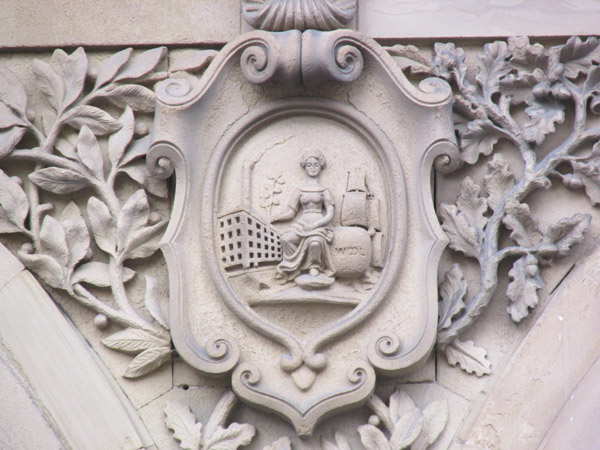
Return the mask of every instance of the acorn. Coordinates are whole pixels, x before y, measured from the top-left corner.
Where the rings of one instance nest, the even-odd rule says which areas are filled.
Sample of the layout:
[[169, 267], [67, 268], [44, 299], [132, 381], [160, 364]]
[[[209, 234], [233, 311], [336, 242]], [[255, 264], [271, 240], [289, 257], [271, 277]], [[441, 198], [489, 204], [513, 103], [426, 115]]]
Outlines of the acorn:
[[556, 98], [563, 100], [565, 100], [571, 98], [571, 94], [567, 88], [562, 84], [557, 84], [552, 87], [552, 95]]
[[538, 83], [532, 90], [532, 95], [533, 93], [534, 97], [539, 99], [545, 97], [549, 94], [550, 94], [551, 90], [550, 86], [545, 82], [540, 82], [542, 83]]
[[555, 81], [559, 79], [563, 76], [565, 69], [565, 68], [564, 64], [562, 64], [558, 63], [551, 68], [549, 73], [548, 75], [551, 80]]
[[583, 188], [584, 184], [581, 178], [578, 174], [572, 173], [571, 174], [567, 174], [562, 177], [562, 182], [565, 186], [566, 187], [570, 189], [578, 189]]

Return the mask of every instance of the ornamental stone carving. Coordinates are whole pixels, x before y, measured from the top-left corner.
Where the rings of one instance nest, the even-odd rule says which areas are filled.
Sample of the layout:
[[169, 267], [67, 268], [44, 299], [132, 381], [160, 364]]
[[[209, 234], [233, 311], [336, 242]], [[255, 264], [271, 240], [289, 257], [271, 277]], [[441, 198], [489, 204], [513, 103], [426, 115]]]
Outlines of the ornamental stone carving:
[[[201, 80], [168, 79], [159, 84], [154, 136], [148, 159], [149, 168], [158, 176], [176, 176], [175, 207], [161, 246], [168, 262], [171, 284], [171, 330], [176, 350], [188, 363], [204, 373], [230, 376], [234, 393], [244, 401], [287, 418], [301, 436], [309, 436], [318, 422], [329, 414], [364, 404], [374, 390], [376, 374], [400, 374], [423, 363], [434, 345], [436, 325], [436, 280], [431, 277], [446, 241], [433, 212], [429, 179], [433, 162], [443, 154], [452, 159], [457, 155], [450, 117], [450, 92], [446, 83], [430, 78], [414, 88], [377, 43], [351, 31], [293, 31], [279, 34], [250, 33], [229, 44], [217, 56]], [[379, 93], [348, 102], [344, 82], [377, 83]], [[272, 95], [253, 97], [259, 84]], [[245, 95], [231, 93], [232, 82]], [[388, 101], [385, 113], [380, 108], [380, 98]]]
[[[481, 50], [465, 41], [465, 51], [451, 43], [433, 43], [430, 56], [423, 45], [382, 47], [362, 34], [338, 28], [354, 25], [356, 0], [242, 1], [243, 15], [257, 31], [239, 37], [222, 49], [122, 50], [111, 55], [79, 49], [44, 55], [11, 54], [0, 67], [0, 235], [0, 258], [8, 269], [0, 272], [0, 365], [6, 382], [50, 418], [47, 436], [69, 447], [149, 448], [178, 445], [184, 449], [348, 449], [503, 448], [567, 448], [565, 435], [578, 444], [592, 419], [599, 349], [593, 337], [598, 315], [593, 296], [598, 284], [597, 255], [577, 261], [599, 234], [592, 206], [600, 204], [599, 148], [600, 42], [595, 36], [546, 46], [519, 36], [488, 43]], [[438, 171], [435, 218], [432, 196], [432, 166]], [[72, 319], [76, 329], [38, 284], [39, 280]], [[20, 424], [8, 393], [9, 424]], [[517, 400], [523, 409], [512, 415]]]
[[253, 28], [269, 31], [284, 31], [294, 29], [302, 31], [309, 29], [327, 31], [345, 27], [350, 23], [356, 14], [357, 6], [357, 0], [242, 0], [242, 12], [245, 19]]

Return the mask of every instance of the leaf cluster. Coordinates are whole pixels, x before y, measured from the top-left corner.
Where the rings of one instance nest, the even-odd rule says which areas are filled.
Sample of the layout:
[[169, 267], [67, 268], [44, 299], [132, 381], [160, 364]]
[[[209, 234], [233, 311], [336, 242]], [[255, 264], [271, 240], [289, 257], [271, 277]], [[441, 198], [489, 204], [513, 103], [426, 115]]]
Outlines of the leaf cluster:
[[[201, 423], [197, 422], [195, 415], [185, 406], [176, 402], [168, 402], [165, 411], [167, 428], [174, 432], [173, 437], [180, 442], [180, 447], [185, 450], [234, 450], [241, 446], [247, 446], [255, 435], [255, 430], [253, 426], [245, 424], [232, 423], [226, 427], [224, 422], [235, 399], [233, 392], [226, 392], [216, 406], [206, 426]], [[283, 438], [272, 444], [270, 448], [279, 450], [290, 449], [289, 439]]]
[[[436, 441], [444, 429], [448, 419], [448, 411], [445, 401], [439, 400], [431, 403], [423, 410], [417, 407], [409, 396], [403, 391], [398, 388], [391, 396], [387, 407], [379, 398], [374, 395], [369, 404], [377, 414], [377, 420], [370, 420], [371, 423], [360, 426], [358, 430], [363, 444], [367, 450], [400, 450], [404, 449], [419, 450], [425, 450]], [[375, 425], [379, 421], [383, 422], [389, 434], [389, 438]]]
[[[127, 328], [104, 340], [108, 347], [138, 355], [127, 370], [125, 377], [142, 376], [170, 359], [171, 354], [167, 320], [155, 280], [147, 276], [145, 306], [152, 320], [142, 317], [131, 305], [124, 286], [136, 273], [124, 265], [127, 260], [150, 257], [158, 248], [158, 241], [168, 221], [151, 212], [146, 192], [163, 198], [167, 196], [166, 184], [151, 177], [144, 160], [151, 142], [149, 135], [135, 140], [136, 124], [134, 112], [147, 113], [154, 111], [155, 95], [145, 84], [161, 78], [156, 69], [167, 53], [162, 47], [135, 54], [132, 49], [126, 49], [111, 56], [95, 68], [90, 67], [85, 51], [81, 47], [69, 54], [57, 49], [49, 61], [34, 60], [32, 68], [38, 88], [44, 95], [49, 107], [30, 111], [26, 91], [16, 76], [8, 69], [0, 66], [0, 157], [8, 161], [19, 160], [32, 163], [32, 170], [24, 181], [0, 171], [0, 233], [21, 233], [33, 242], [24, 244], [17, 256], [50, 287], [64, 290], [74, 298]], [[40, 203], [39, 189], [58, 195], [68, 195], [85, 190], [91, 191], [84, 214], [72, 200], [58, 217], [52, 213], [53, 205]], [[125, 174], [143, 187], [126, 199], [120, 199], [115, 190], [115, 180], [121, 174]], [[112, 289], [115, 307], [98, 299], [87, 290], [88, 285]], [[124, 111], [117, 119], [97, 105], [108, 102]], [[27, 133], [37, 141], [37, 146], [27, 149], [16, 149]], [[99, 259], [92, 259], [97, 252], [92, 241], [104, 255]]]

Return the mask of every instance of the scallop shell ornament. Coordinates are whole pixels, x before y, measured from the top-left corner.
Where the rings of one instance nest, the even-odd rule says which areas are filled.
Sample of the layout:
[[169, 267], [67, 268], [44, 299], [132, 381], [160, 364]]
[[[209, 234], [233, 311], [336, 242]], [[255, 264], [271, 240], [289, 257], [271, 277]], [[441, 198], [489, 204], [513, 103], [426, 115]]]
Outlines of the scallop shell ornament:
[[254, 28], [269, 31], [284, 31], [294, 29], [302, 31], [312, 29], [327, 31], [345, 27], [355, 16], [357, 8], [357, 0], [242, 0], [242, 9], [245, 20]]

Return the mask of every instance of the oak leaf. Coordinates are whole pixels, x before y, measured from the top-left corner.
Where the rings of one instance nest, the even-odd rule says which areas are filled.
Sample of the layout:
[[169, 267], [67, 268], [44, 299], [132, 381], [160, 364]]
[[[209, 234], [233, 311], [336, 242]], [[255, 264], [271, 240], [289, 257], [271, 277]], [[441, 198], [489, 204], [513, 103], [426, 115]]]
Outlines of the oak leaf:
[[180, 441], [180, 447], [185, 450], [199, 450], [201, 445], [202, 437], [202, 424], [196, 422], [196, 417], [188, 408], [176, 402], [168, 402], [164, 412], [166, 416], [165, 425], [174, 432], [173, 438]]
[[442, 220], [442, 228], [446, 233], [450, 241], [449, 245], [453, 250], [461, 252], [468, 256], [477, 258], [479, 254], [479, 243], [476, 229], [470, 224], [464, 214], [461, 213], [456, 206], [444, 203], [440, 207], [439, 214]]
[[[284, 436], [271, 444], [263, 448], [263, 450], [291, 450], [291, 443], [290, 439], [286, 436]], [[322, 449], [327, 450], [327, 448]]]
[[478, 119], [467, 123], [465, 130], [459, 130], [461, 151], [461, 158], [469, 164], [475, 164], [481, 154], [488, 155], [492, 153], [494, 146], [503, 135], [503, 131], [487, 119], [484, 120]]
[[538, 98], [533, 101], [530, 106], [525, 109], [526, 114], [531, 118], [523, 126], [523, 135], [528, 141], [540, 144], [544, 141], [547, 134], [554, 132], [556, 128], [555, 124], [560, 124], [564, 122], [565, 118], [565, 107], [563, 103], [554, 98]]
[[539, 244], [542, 238], [542, 234], [537, 220], [532, 215], [529, 206], [515, 200], [511, 200], [506, 203], [506, 214], [503, 220], [504, 225], [511, 231], [511, 238], [519, 245], [525, 247], [533, 247]]
[[600, 62], [600, 41], [595, 37], [590, 37], [583, 42], [578, 36], [572, 36], [563, 46], [559, 47], [559, 62], [565, 65], [564, 76], [571, 79], [577, 78], [580, 72], [585, 72], [591, 67], [594, 62]]
[[444, 275], [444, 279], [440, 285], [439, 289], [440, 297], [438, 316], [439, 316], [438, 325], [439, 330], [449, 328], [451, 324], [452, 318], [459, 314], [464, 310], [465, 306], [463, 299], [467, 292], [468, 284], [458, 264], [454, 264]]
[[529, 315], [529, 309], [536, 307], [539, 301], [537, 291], [543, 287], [544, 283], [539, 275], [538, 260], [535, 256], [528, 254], [516, 260], [508, 274], [511, 281], [508, 285], [506, 293], [511, 302], [508, 308], [508, 311], [513, 321], [518, 322]]
[[476, 347], [471, 340], [463, 342], [457, 339], [455, 339], [445, 347], [444, 351], [447, 360], [450, 365], [459, 365], [461, 369], [469, 373], [474, 373], [479, 377], [490, 373], [490, 367], [491, 363], [487, 360], [486, 356], [487, 352], [482, 348]]
[[224, 428], [217, 426], [211, 436], [207, 437], [204, 446], [206, 450], [236, 450], [238, 447], [248, 445], [251, 441], [255, 434], [255, 429], [252, 425], [233, 423], [226, 428]]
[[499, 83], [502, 78], [509, 73], [512, 69], [507, 59], [510, 55], [507, 44], [501, 41], [496, 41], [492, 43], [485, 44], [483, 55], [478, 55], [478, 62], [479, 72], [476, 79], [481, 87], [484, 95], [487, 99], [491, 99], [491, 96], [499, 90]]
[[590, 226], [591, 218], [590, 214], [576, 214], [569, 218], [563, 218], [556, 224], [549, 227], [544, 236], [543, 242], [556, 245], [558, 254], [561, 256], [567, 255], [573, 245], [581, 242], [584, 238], [584, 234]]
[[504, 159], [500, 154], [495, 154], [491, 162], [488, 162], [488, 173], [484, 178], [484, 184], [485, 190], [488, 196], [487, 203], [490, 208], [495, 211], [503, 198], [514, 186], [515, 182], [513, 174], [509, 170], [508, 165]]

